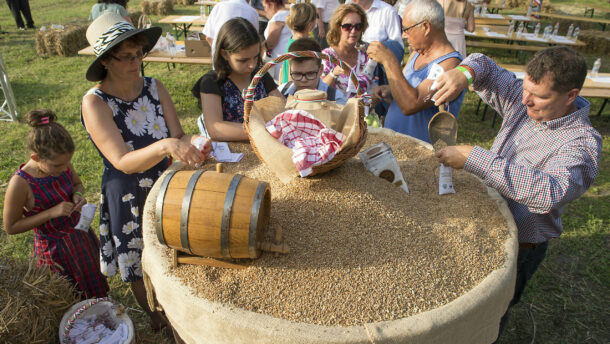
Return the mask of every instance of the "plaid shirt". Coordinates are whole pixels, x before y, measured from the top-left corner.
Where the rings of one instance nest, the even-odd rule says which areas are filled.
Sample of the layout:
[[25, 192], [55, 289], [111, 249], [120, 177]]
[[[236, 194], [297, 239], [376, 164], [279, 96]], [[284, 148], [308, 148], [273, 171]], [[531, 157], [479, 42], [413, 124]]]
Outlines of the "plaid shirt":
[[482, 54], [473, 54], [461, 63], [467, 65], [475, 71], [474, 89], [480, 97], [503, 117], [503, 122], [490, 151], [476, 145], [467, 159], [464, 169], [483, 179], [485, 184], [497, 190], [506, 200], [518, 227], [518, 238], [520, 243], [541, 243], [555, 237], [559, 237], [562, 231], [561, 215], [566, 204], [582, 195], [592, 183], [598, 171], [602, 141], [600, 134], [591, 126], [588, 116], [590, 109], [590, 102], [579, 96], [574, 103], [578, 109], [574, 112], [553, 120], [538, 123], [527, 116], [527, 107], [522, 104], [522, 80], [517, 79], [513, 73], [501, 68], [490, 59]]

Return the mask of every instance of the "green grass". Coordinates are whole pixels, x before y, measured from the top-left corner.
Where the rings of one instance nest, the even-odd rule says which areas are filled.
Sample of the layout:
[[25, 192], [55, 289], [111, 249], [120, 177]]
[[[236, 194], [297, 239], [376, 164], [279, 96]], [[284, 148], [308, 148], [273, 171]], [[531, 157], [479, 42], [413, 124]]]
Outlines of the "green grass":
[[[552, 241], [547, 257], [529, 285], [520, 304], [515, 307], [502, 343], [607, 343], [610, 337], [609, 324], [610, 247], [610, 106], [607, 107], [602, 117], [592, 116], [593, 125], [604, 135], [605, 142], [599, 175], [593, 186], [584, 196], [568, 205], [563, 217], [564, 233], [561, 238]], [[80, 102], [83, 95], [93, 84], [85, 80], [84, 75], [92, 57], [41, 57], [35, 53], [33, 31], [18, 32], [4, 1], [0, 5], [0, 25], [8, 34], [0, 35], [0, 51], [7, 66], [9, 78], [16, 97], [20, 118], [30, 109], [45, 107], [54, 110], [59, 116], [59, 120], [73, 135], [77, 148], [72, 161], [86, 188], [85, 195], [90, 202], [99, 203], [99, 188], [102, 169], [101, 160], [80, 123]], [[190, 87], [205, 70], [202, 66], [180, 65], [169, 71], [165, 64], [151, 64], [146, 67], [146, 74], [161, 79], [170, 92], [186, 132], [195, 132], [198, 110], [194, 99], [190, 94]], [[25, 144], [28, 127], [21, 122], [0, 122], [0, 205], [4, 205], [4, 193], [8, 180], [19, 165], [27, 161], [28, 153]], [[82, 21], [87, 17], [92, 3], [74, 0], [29, 0], [37, 26]], [[467, 94], [459, 119], [460, 131], [458, 141], [490, 147], [497, 130], [490, 126], [490, 111], [485, 122], [474, 114], [478, 98], [472, 94]], [[0, 230], [0, 254], [23, 258], [30, 257], [32, 250], [32, 232], [9, 237]], [[138, 343], [160, 343], [169, 342], [160, 336], [150, 332], [146, 315], [132, 310], [131, 315], [138, 330]], [[112, 297], [129, 307], [138, 308], [126, 285], [115, 277], [110, 279]], [[514, 54], [492, 50], [484, 51], [502, 63], [519, 63]], [[197, 6], [176, 6], [176, 12], [182, 14], [198, 14]], [[610, 57], [604, 57], [601, 71], [610, 72]], [[601, 99], [592, 99], [592, 112], [596, 114], [601, 104]], [[610, 7], [605, 0], [589, 1], [600, 6]], [[585, 55], [590, 65], [597, 56]], [[137, 8], [139, 0], [128, 2], [132, 8]], [[93, 225], [97, 230], [97, 218]]]

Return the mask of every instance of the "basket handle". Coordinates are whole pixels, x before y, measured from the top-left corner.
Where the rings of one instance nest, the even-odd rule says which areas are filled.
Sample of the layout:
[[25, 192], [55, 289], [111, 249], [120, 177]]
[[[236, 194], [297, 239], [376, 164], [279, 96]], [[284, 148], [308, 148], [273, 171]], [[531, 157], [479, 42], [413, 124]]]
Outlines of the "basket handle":
[[[253, 105], [255, 89], [259, 81], [270, 68], [290, 58], [297, 57], [312, 57], [325, 60], [340, 66], [345, 71], [349, 70], [350, 71], [349, 75], [350, 79], [356, 87], [356, 93], [358, 98], [363, 97], [363, 91], [360, 86], [353, 69], [348, 66], [342, 61], [333, 56], [323, 53], [312, 51], [296, 51], [283, 54], [268, 62], [256, 73], [246, 91], [244, 98], [244, 125], [248, 125], [251, 110]], [[370, 96], [368, 96], [368, 100], [370, 101]]]
[[75, 322], [83, 313], [94, 305], [100, 302], [104, 301], [108, 301], [116, 304], [110, 297], [105, 297], [101, 298], [92, 299], [87, 302], [77, 310], [70, 317], [67, 321], [63, 331], [64, 335], [62, 342], [65, 343], [69, 343], [68, 335], [73, 326]]
[[138, 28], [150, 28], [152, 25], [152, 20], [145, 14], [144, 14], [140, 16], [138, 22]]

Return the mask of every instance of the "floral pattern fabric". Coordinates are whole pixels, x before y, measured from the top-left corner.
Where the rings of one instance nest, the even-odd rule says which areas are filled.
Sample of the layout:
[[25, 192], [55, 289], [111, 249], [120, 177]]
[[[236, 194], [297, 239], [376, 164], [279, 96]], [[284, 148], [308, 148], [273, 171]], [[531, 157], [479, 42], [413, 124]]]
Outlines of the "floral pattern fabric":
[[[370, 92], [369, 88], [373, 77], [364, 73], [365, 68], [369, 60], [368, 56], [364, 50], [358, 50], [357, 64], [353, 68], [360, 86], [363, 92]], [[339, 89], [350, 98], [356, 96], [356, 92], [355, 88], [350, 88], [349, 93], [348, 90], [349, 75], [339, 75], [335, 82], [335, 88]], [[330, 73], [337, 65], [322, 59], [323, 69], [322, 75], [324, 76]], [[323, 50], [322, 52], [339, 60], [339, 57], [334, 48], [330, 47]]]
[[[102, 178], [100, 209], [100, 261], [102, 273], [110, 277], [120, 271], [123, 282], [132, 282], [142, 279], [141, 255], [143, 247], [142, 232], [142, 214], [147, 195], [156, 180], [168, 166], [168, 159], [163, 160], [155, 166], [141, 173], [126, 174], [116, 169], [100, 152], [105, 167]], [[105, 93], [98, 88], [91, 89], [87, 94], [94, 94], [103, 100], [113, 112], [114, 121], [117, 126], [128, 149], [135, 150], [143, 148], [169, 136], [169, 131], [167, 127], [155, 80], [151, 78], [144, 78], [144, 85], [141, 93], [134, 101], [126, 101]]]

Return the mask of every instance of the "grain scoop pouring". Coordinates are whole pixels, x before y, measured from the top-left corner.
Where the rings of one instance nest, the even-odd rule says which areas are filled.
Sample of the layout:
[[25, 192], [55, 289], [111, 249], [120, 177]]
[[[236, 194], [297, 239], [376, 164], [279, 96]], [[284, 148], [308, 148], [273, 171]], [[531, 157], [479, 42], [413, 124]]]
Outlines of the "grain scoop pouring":
[[[432, 117], [428, 124], [428, 131], [430, 140], [433, 144], [435, 151], [437, 151], [447, 146], [454, 146], [457, 140], [457, 121], [453, 114], [445, 110], [445, 105], [439, 107], [440, 111]], [[441, 163], [440, 165], [439, 182], [439, 195], [455, 193], [452, 181], [452, 168], [446, 166]]]

